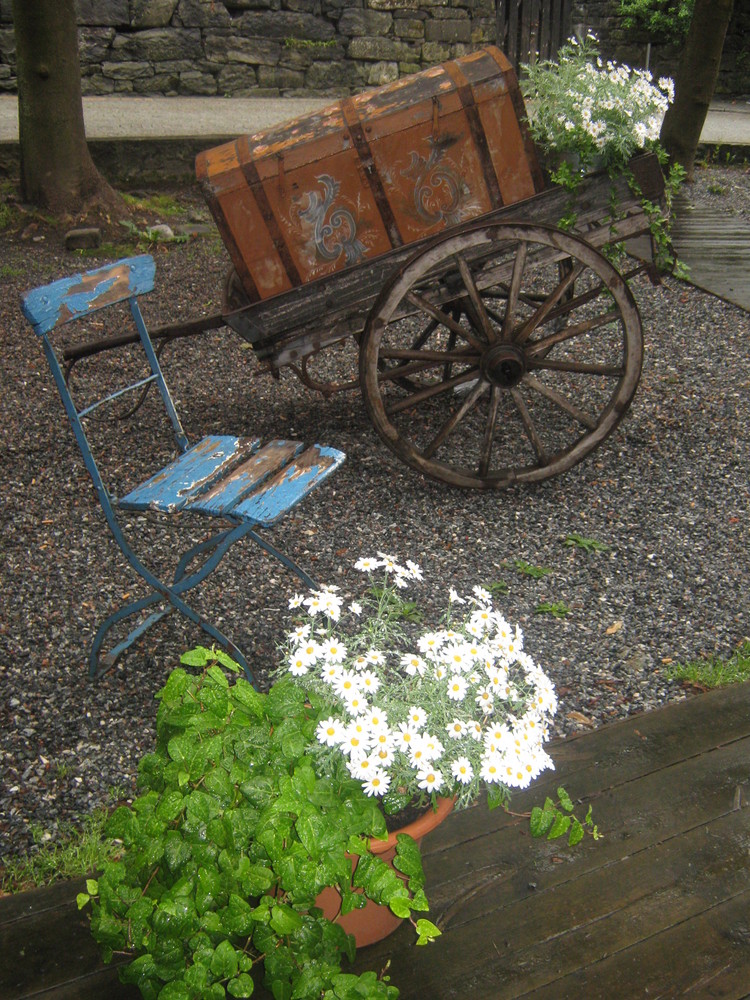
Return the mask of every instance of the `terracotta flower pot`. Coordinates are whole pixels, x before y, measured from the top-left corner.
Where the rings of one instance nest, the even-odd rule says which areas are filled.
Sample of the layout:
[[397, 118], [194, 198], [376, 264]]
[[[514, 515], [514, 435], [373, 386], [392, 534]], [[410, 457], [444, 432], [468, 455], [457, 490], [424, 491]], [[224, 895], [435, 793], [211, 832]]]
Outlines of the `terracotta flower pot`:
[[[388, 906], [378, 904], [368, 899], [364, 907], [341, 916], [341, 896], [335, 888], [328, 886], [316, 898], [316, 905], [322, 909], [325, 917], [336, 922], [349, 934], [353, 934], [358, 948], [380, 941], [397, 929], [403, 918], [396, 917]], [[451, 798], [438, 798], [437, 810], [429, 809], [413, 822], [402, 828], [392, 832], [386, 840], [371, 840], [369, 850], [390, 865], [395, 855], [398, 834], [409, 834], [419, 846], [424, 836], [436, 828], [452, 811], [455, 800]], [[356, 866], [357, 858], [352, 856], [352, 867]], [[403, 877], [395, 868], [398, 877]]]

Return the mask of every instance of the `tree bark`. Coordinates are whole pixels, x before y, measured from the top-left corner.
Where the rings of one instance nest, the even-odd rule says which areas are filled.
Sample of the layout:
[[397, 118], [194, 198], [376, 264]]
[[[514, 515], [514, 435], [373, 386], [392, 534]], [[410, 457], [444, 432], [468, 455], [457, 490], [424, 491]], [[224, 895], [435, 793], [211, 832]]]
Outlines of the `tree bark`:
[[94, 166], [86, 141], [83, 114], [75, 5], [73, 0], [13, 0], [13, 17], [17, 62], [21, 194], [26, 201], [59, 215], [78, 213], [92, 202], [114, 205], [118, 197]]
[[727, 28], [733, 12], [733, 0], [696, 0], [694, 12], [681, 58], [675, 83], [675, 99], [668, 109], [662, 125], [660, 138], [671, 160], [682, 165], [691, 181], [693, 177], [695, 156], [705, 120], [716, 85]]

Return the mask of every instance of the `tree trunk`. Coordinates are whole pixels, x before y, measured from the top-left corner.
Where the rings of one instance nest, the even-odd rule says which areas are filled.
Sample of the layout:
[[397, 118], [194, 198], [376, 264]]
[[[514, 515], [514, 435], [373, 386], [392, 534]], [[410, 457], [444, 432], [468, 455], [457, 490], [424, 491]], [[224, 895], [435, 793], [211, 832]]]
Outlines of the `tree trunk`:
[[660, 139], [671, 159], [684, 167], [690, 181], [693, 176], [694, 162], [700, 136], [715, 88], [727, 29], [733, 10], [733, 0], [696, 0], [694, 13], [685, 43], [675, 83], [675, 100], [668, 109], [663, 122]]
[[18, 107], [22, 196], [26, 201], [60, 215], [77, 213], [93, 202], [115, 205], [117, 195], [99, 173], [91, 158], [86, 141], [83, 116], [76, 16], [74, 0], [13, 0], [13, 18], [17, 57]]

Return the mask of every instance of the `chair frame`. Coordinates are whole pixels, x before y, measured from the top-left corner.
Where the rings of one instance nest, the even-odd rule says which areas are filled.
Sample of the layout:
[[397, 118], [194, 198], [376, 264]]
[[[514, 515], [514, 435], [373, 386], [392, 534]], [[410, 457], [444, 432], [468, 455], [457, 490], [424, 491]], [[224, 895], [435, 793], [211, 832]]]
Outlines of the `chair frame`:
[[[116, 542], [132, 568], [151, 589], [147, 595], [123, 605], [107, 617], [96, 632], [89, 657], [89, 677], [94, 680], [113, 667], [125, 651], [154, 624], [175, 609], [199, 626], [241, 666], [251, 684], [255, 678], [242, 651], [219, 629], [186, 603], [183, 596], [208, 577], [235, 543], [246, 536], [295, 574], [308, 588], [317, 589], [317, 583], [294, 561], [254, 530], [259, 523], [269, 526], [320, 483], [316, 482], [292, 502], [261, 523], [223, 511], [219, 516], [230, 525], [191, 547], [180, 558], [171, 583], [163, 582], [146, 566], [125, 537], [114, 508], [135, 510], [110, 495], [99, 470], [82, 421], [96, 408], [128, 392], [156, 385], [167, 413], [180, 456], [191, 450], [139, 306], [138, 297], [154, 289], [155, 265], [151, 255], [141, 255], [43, 286], [22, 295], [22, 310], [40, 338], [51, 371], [104, 515]], [[79, 411], [49, 334], [60, 325], [79, 320], [100, 309], [127, 302], [152, 374], [105, 396]], [[109, 631], [120, 622], [147, 611], [159, 602], [166, 605], [152, 612], [106, 653], [101, 651]], [[315, 446], [331, 464], [313, 474], [321, 481], [343, 461], [344, 453]], [[191, 563], [202, 556], [203, 560], [195, 571], [187, 572]], [[247, 440], [246, 447], [255, 450], [261, 442]]]

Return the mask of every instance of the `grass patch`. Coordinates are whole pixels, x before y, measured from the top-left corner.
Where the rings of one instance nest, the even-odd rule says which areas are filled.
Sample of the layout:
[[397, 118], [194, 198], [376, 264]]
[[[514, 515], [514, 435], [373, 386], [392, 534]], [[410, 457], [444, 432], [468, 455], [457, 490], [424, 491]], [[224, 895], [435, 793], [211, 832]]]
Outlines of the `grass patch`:
[[530, 564], [520, 559], [514, 559], [512, 566], [521, 574], [537, 579], [543, 578], [551, 573], [551, 569]]
[[534, 610], [534, 614], [549, 614], [556, 618], [562, 618], [570, 613], [570, 609], [563, 600], [553, 602], [541, 602]]
[[156, 193], [149, 195], [139, 195], [121, 194], [123, 201], [130, 207], [138, 211], [149, 211], [167, 217], [175, 217], [182, 214], [183, 208], [171, 195], [163, 193]]
[[31, 827], [35, 846], [26, 855], [6, 859], [0, 869], [0, 894], [11, 894], [87, 875], [98, 870], [108, 861], [115, 860], [121, 847], [105, 837], [104, 827], [110, 813], [108, 809], [101, 807], [84, 818], [80, 826], [72, 823], [61, 825], [57, 840], [46, 842], [44, 831], [40, 826]]
[[718, 657], [711, 657], [668, 666], [664, 672], [669, 679], [683, 681], [703, 689], [717, 688], [750, 680], [750, 641], [745, 641], [728, 660], [724, 660]]
[[583, 549], [588, 552], [604, 552], [609, 551], [610, 546], [594, 539], [584, 537], [577, 533], [570, 533], [565, 537], [564, 544], [567, 547], [577, 547]]

